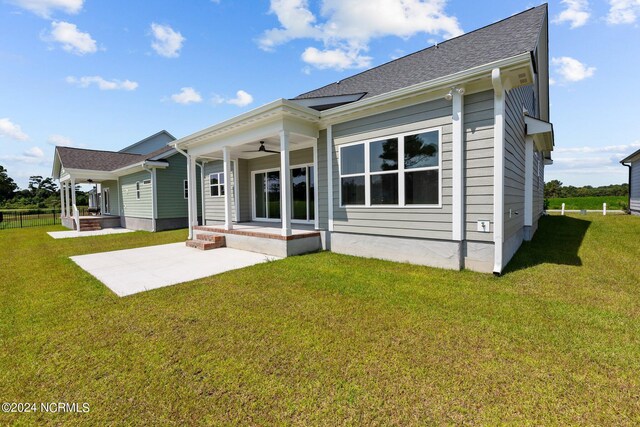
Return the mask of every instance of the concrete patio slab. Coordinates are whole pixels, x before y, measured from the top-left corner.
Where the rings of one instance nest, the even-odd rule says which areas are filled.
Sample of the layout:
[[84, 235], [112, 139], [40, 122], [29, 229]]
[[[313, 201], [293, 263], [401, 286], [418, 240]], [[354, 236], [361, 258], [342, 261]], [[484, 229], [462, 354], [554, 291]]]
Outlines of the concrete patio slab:
[[86, 237], [106, 235], [126, 233], [135, 231], [124, 228], [118, 227], [116, 228], [105, 228], [100, 230], [86, 231], [80, 231], [80, 232], [72, 230], [67, 231], [47, 232], [52, 238], [57, 239], [71, 238]]
[[206, 251], [186, 247], [184, 243], [176, 243], [163, 245], [70, 257], [74, 262], [99, 280], [119, 296], [125, 296], [144, 291], [189, 281], [249, 266], [279, 258], [253, 252], [229, 248], [222, 248]]

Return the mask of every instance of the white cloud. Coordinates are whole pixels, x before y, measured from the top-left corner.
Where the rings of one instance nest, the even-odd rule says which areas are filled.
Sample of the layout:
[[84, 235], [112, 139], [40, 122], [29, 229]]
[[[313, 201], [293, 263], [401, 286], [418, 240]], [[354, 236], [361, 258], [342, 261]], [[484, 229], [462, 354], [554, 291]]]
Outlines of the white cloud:
[[560, 57], [558, 58], [552, 58], [552, 63], [555, 68], [555, 72], [561, 77], [560, 81], [554, 79], [554, 83], [560, 82], [561, 83], [571, 83], [578, 82], [593, 76], [596, 70], [596, 67], [589, 67], [574, 58], [568, 57]]
[[55, 134], [51, 135], [50, 135], [47, 141], [48, 145], [67, 147], [82, 147], [85, 146], [81, 144], [77, 144], [74, 142], [69, 138], [61, 135]]
[[230, 98], [228, 99], [216, 94], [211, 98], [211, 102], [217, 105], [226, 103], [227, 104], [235, 105], [239, 107], [244, 107], [252, 103], [254, 100], [252, 95], [243, 90], [237, 90], [235, 98]]
[[65, 79], [67, 83], [75, 85], [82, 88], [86, 88], [93, 84], [94, 84], [101, 90], [120, 90], [133, 91], [138, 87], [138, 83], [134, 81], [126, 80], [123, 81], [115, 79], [111, 80], [107, 80], [99, 76], [85, 76], [77, 78], [73, 76], [69, 76]]
[[610, 9], [606, 19], [609, 24], [630, 24], [635, 23], [640, 13], [640, 0], [609, 0]]
[[27, 157], [37, 159], [41, 159], [45, 156], [43, 150], [38, 147], [33, 147], [23, 153], [24, 156]]
[[13, 4], [36, 14], [37, 15], [48, 19], [54, 11], [58, 10], [68, 14], [77, 14], [83, 7], [84, 0], [10, 0], [9, 2]]
[[253, 101], [253, 96], [243, 90], [238, 90], [236, 93], [236, 97], [225, 101], [229, 104], [235, 105], [239, 107], [244, 107], [252, 103]]
[[51, 23], [51, 32], [45, 36], [45, 40], [60, 43], [65, 51], [79, 55], [83, 55], [89, 53], [95, 53], [97, 50], [97, 46], [96, 42], [89, 33], [79, 31], [76, 25], [67, 22], [59, 21], [55, 21]]
[[562, 0], [562, 2], [566, 7], [561, 13], [554, 18], [553, 22], [559, 24], [566, 22], [569, 22], [572, 29], [580, 27], [586, 24], [590, 17], [588, 0]]
[[14, 123], [8, 118], [0, 118], [0, 137], [7, 137], [16, 140], [21, 141], [25, 141], [29, 139], [29, 136], [24, 132], [22, 130], [20, 126]]
[[619, 145], [599, 146], [565, 147], [560, 147], [555, 149], [553, 153], [614, 153], [622, 155], [624, 157], [640, 148], [640, 141], [637, 141], [629, 144]]
[[168, 25], [164, 25], [153, 23], [151, 25], [151, 29], [154, 39], [152, 43], [152, 47], [159, 55], [170, 58], [178, 57], [181, 49], [185, 40], [181, 33], [174, 30]]
[[269, 51], [294, 39], [311, 39], [322, 43], [322, 49], [311, 46], [306, 49], [302, 55], [303, 61], [318, 68], [332, 68], [340, 70], [348, 68], [364, 68], [370, 66], [371, 58], [363, 55], [368, 49], [369, 43], [372, 39], [393, 36], [408, 38], [421, 33], [449, 38], [462, 34], [457, 18], [445, 14], [446, 0], [371, 0], [364, 2], [357, 0], [322, 0], [319, 14], [323, 22], [311, 11], [307, 0], [271, 0], [270, 13], [275, 14], [280, 22], [280, 27], [267, 30], [258, 41], [260, 48]]
[[368, 56], [359, 55], [358, 50], [344, 50], [339, 48], [335, 49], [319, 50], [314, 47], [308, 47], [301, 55], [303, 61], [319, 69], [329, 69], [342, 70], [352, 68], [363, 68], [370, 67], [372, 58]]
[[194, 88], [190, 87], [183, 87], [180, 92], [175, 94], [171, 95], [170, 99], [176, 103], [185, 105], [193, 103], [198, 103], [202, 102], [202, 97]]

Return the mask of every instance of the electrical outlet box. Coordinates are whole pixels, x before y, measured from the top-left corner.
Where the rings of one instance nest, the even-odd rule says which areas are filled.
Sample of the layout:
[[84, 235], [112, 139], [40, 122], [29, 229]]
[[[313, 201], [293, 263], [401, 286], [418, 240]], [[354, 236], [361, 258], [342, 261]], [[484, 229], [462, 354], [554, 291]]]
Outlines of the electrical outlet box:
[[479, 232], [483, 232], [487, 233], [490, 232], [490, 221], [488, 220], [478, 220], [477, 223], [477, 231]]

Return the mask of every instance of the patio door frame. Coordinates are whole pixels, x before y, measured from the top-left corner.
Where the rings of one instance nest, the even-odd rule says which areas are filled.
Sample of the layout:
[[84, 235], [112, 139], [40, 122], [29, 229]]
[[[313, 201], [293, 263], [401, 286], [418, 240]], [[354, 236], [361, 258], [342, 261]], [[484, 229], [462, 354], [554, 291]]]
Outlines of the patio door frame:
[[[280, 172], [280, 181], [282, 181], [282, 173], [279, 167], [273, 168], [251, 171], [251, 197], [252, 217], [252, 221], [267, 222], [281, 222], [282, 218], [264, 218], [256, 217], [256, 198], [255, 175], [259, 174], [263, 174], [276, 171]], [[306, 198], [307, 196], [306, 207], [308, 219], [310, 216], [310, 196], [309, 185], [310, 177], [313, 178], [313, 174], [307, 173]], [[312, 163], [301, 163], [303, 164], [290, 165], [289, 174], [292, 169], [303, 168], [312, 168], [316, 166]], [[292, 217], [291, 222], [301, 224], [314, 224], [315, 219], [306, 220], [294, 219]], [[314, 191], [317, 192], [317, 184], [314, 180]], [[293, 201], [290, 207], [293, 217]], [[267, 206], [268, 204], [268, 197], [267, 199]], [[314, 207], [315, 205], [315, 199], [314, 201]]]

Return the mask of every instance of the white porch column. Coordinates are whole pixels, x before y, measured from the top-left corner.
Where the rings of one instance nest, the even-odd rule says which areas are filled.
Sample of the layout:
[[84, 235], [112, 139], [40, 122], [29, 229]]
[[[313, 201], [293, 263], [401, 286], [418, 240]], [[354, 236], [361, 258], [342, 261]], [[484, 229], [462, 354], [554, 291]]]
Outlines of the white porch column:
[[327, 203], [328, 210], [327, 214], [328, 218], [328, 231], [333, 232], [334, 227], [333, 206], [334, 208], [333, 199], [333, 143], [332, 126], [330, 123], [327, 128], [327, 139], [326, 143], [327, 153], [327, 191], [328, 205]]
[[527, 136], [525, 143], [525, 184], [524, 193], [525, 197], [524, 204], [524, 226], [532, 226], [533, 220], [533, 182], [534, 142], [532, 136]]
[[284, 131], [280, 131], [280, 151], [281, 163], [280, 184], [281, 204], [282, 236], [287, 236], [291, 235], [291, 192], [290, 188], [291, 184], [290, 171], [289, 135], [289, 132], [283, 130]]
[[66, 216], [69, 217], [71, 216], [70, 203], [70, 196], [69, 191], [70, 193], [69, 183], [67, 182], [65, 182], [65, 196], [66, 212]]
[[65, 217], [65, 209], [64, 190], [64, 183], [60, 182], [60, 190], [61, 210], [61, 217]]
[[314, 191], [314, 229], [319, 231], [319, 209], [318, 182], [318, 178], [319, 174], [318, 169], [318, 140], [316, 137], [313, 147], [313, 165], [314, 171], [313, 175]]
[[452, 237], [454, 241], [464, 241], [465, 220], [464, 215], [465, 210], [464, 173], [464, 123], [463, 119], [464, 109], [464, 88], [452, 88], [451, 92], [452, 98], [452, 202]]
[[75, 178], [71, 178], [71, 192], [72, 206], [75, 207], [76, 207], [76, 187]]
[[194, 226], [198, 226], [197, 199], [198, 199], [197, 189], [196, 172], [196, 157], [192, 155], [188, 157], [190, 166], [189, 168], [188, 185], [188, 207], [191, 214], [191, 229]]
[[100, 202], [100, 214], [103, 215], [105, 214], [105, 210], [104, 191], [102, 183], [99, 184], [100, 194], [99, 198]]
[[201, 211], [202, 225], [206, 225], [205, 216], [206, 212], [205, 199], [205, 164], [208, 162], [205, 160], [199, 165], [201, 173], [200, 174], [201, 190], [200, 194], [201, 200]]
[[193, 196], [191, 185], [193, 164], [191, 160], [193, 158], [188, 154], [186, 155], [187, 171], [187, 203], [188, 225], [188, 239], [191, 240], [194, 238], [193, 227], [193, 212], [191, 208], [191, 200]]
[[225, 216], [225, 230], [233, 230], [232, 215], [231, 194], [230, 190], [231, 174], [230, 151], [228, 146], [223, 146], [223, 162], [224, 184], [224, 194]]

